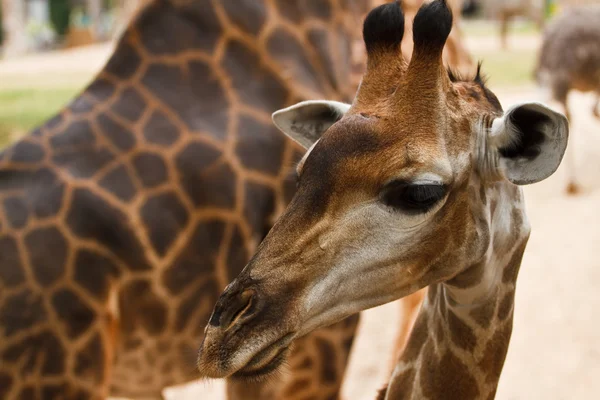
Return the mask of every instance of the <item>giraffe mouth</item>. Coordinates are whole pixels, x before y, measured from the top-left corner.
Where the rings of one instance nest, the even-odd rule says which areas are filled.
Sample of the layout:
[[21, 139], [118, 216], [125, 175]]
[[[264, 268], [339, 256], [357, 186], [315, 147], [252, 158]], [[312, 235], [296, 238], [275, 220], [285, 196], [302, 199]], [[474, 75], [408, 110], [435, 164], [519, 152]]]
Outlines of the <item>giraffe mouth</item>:
[[294, 334], [290, 333], [273, 343], [269, 345], [259, 352], [241, 369], [232, 375], [231, 377], [235, 379], [245, 380], [265, 377], [276, 371], [284, 362], [289, 354], [290, 346], [294, 336]]

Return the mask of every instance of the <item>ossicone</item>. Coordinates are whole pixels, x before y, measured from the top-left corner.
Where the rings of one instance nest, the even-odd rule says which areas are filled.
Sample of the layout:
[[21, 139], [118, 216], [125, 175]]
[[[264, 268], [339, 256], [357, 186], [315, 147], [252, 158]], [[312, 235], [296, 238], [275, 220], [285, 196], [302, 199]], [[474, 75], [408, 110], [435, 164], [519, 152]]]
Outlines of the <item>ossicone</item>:
[[384, 4], [373, 9], [366, 18], [363, 27], [363, 36], [368, 54], [378, 50], [398, 50], [402, 41], [404, 33], [404, 15], [399, 1], [395, 1], [390, 3]]
[[415, 17], [413, 24], [413, 38], [415, 51], [426, 49], [441, 52], [447, 40], [452, 28], [453, 19], [452, 12], [449, 7], [446, 0], [437, 0], [422, 6]]

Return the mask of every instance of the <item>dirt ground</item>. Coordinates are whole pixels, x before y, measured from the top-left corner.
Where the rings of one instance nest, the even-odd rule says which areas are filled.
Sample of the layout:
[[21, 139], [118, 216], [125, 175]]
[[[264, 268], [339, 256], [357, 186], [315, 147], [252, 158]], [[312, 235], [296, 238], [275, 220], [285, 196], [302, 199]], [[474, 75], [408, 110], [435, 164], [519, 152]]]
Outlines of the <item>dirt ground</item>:
[[[591, 116], [592, 97], [576, 94], [571, 99], [573, 114], [571, 145], [575, 150], [579, 176], [584, 190], [578, 197], [568, 197], [564, 191], [566, 179], [564, 166], [552, 177], [546, 181], [525, 189], [533, 231], [520, 273], [513, 335], [497, 398], [501, 400], [532, 399], [560, 400], [565, 399], [600, 399], [600, 323], [597, 319], [600, 306], [600, 263], [597, 250], [600, 246], [600, 123]], [[398, 304], [392, 303], [363, 313], [362, 321], [343, 392], [344, 400], [372, 400], [377, 390], [385, 381], [391, 348], [400, 316]], [[104, 45], [89, 51], [68, 53], [68, 70], [64, 71], [65, 59], [46, 58], [43, 64], [45, 74], [50, 69], [56, 69], [64, 79], [69, 79], [69, 74], [87, 73], [98, 70], [110, 52], [110, 46]], [[200, 382], [167, 390], [167, 398], [173, 400], [224, 399], [223, 382]], [[23, 60], [0, 64], [0, 73], [3, 83], [9, 82], [13, 74], [40, 76], [40, 64], [35, 55]], [[532, 88], [519, 88], [518, 90], [500, 91], [499, 96], [505, 107], [515, 102], [543, 98]], [[492, 39], [468, 42], [470, 48], [481, 46], [496, 46], [496, 41]], [[538, 41], [517, 41], [516, 45], [533, 49]], [[32, 79], [32, 85], [38, 85], [37, 81]]]

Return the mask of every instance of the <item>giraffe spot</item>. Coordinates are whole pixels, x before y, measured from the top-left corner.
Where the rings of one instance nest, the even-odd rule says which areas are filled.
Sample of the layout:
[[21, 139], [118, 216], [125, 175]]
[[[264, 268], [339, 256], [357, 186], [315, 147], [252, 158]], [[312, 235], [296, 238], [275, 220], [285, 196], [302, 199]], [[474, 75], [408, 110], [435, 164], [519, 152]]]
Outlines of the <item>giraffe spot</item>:
[[338, 377], [337, 373], [336, 362], [336, 353], [334, 348], [332, 344], [321, 338], [315, 338], [315, 345], [320, 356], [321, 378], [322, 382], [329, 384], [332, 384], [336, 382]]
[[283, 394], [283, 398], [293, 398], [298, 395], [299, 392], [306, 391], [311, 388], [311, 382], [310, 378], [296, 378], [295, 380], [292, 375], [292, 383], [287, 383]]
[[11, 161], [17, 163], [34, 163], [39, 162], [43, 160], [45, 155], [43, 148], [37, 144], [24, 141], [20, 141], [14, 145], [12, 150]]
[[65, 350], [59, 340], [51, 332], [45, 331], [33, 335], [29, 335], [15, 344], [4, 349], [1, 358], [4, 362], [10, 362], [20, 365], [20, 375], [23, 376], [32, 373], [37, 370], [44, 375], [62, 375], [65, 371], [65, 361], [66, 357]]
[[142, 80], [143, 84], [175, 113], [190, 131], [206, 133], [217, 139], [223, 139], [227, 133], [229, 113], [229, 106], [225, 92], [220, 83], [207, 65], [199, 61], [189, 62], [187, 67], [188, 73], [184, 74], [181, 68], [158, 64], [153, 64], [149, 66]]
[[75, 115], [79, 115], [88, 113], [92, 111], [94, 107], [94, 103], [90, 100], [84, 96], [80, 95], [73, 100], [68, 106], [68, 109]]
[[256, 183], [246, 181], [245, 188], [244, 215], [252, 230], [254, 236], [258, 242], [262, 241], [270, 229], [275, 210], [275, 195], [272, 189]]
[[144, 100], [137, 91], [137, 90], [132, 87], [128, 87], [121, 93], [117, 101], [112, 104], [110, 109], [116, 114], [131, 122], [137, 122], [146, 108], [146, 104]]
[[148, 233], [153, 247], [160, 256], [164, 256], [174, 241], [185, 227], [190, 219], [187, 211], [175, 193], [171, 192], [167, 192], [151, 197], [145, 202], [140, 211], [141, 218]]
[[[388, 390], [389, 394], [389, 398], [394, 399], [404, 399], [408, 398], [413, 391], [413, 387], [416, 376], [416, 372], [415, 368], [409, 368], [396, 375], [393, 375], [393, 378], [390, 382]], [[383, 400], [386, 397], [382, 397]]]
[[332, 11], [331, 7], [330, 0], [306, 0], [306, 6], [307, 14], [326, 21], [330, 19], [332, 15]]
[[184, 290], [200, 278], [204, 279], [207, 274], [212, 274], [216, 263], [219, 250], [224, 235], [225, 225], [222, 221], [214, 220], [211, 220], [198, 223], [185, 248], [170, 268], [165, 271], [163, 277], [164, 286], [174, 295]]
[[65, 332], [67, 333], [68, 337], [74, 339], [79, 337], [89, 329], [96, 317], [92, 309], [84, 303], [79, 297], [69, 290], [61, 289], [52, 296], [52, 304], [56, 314], [61, 321]]
[[74, 178], [81, 178], [85, 179], [90, 178], [97, 172], [107, 164], [113, 160], [113, 155], [107, 148], [88, 148], [86, 149], [73, 149], [66, 152], [62, 152], [54, 155], [52, 160], [57, 166], [62, 168]]
[[514, 289], [508, 292], [504, 297], [501, 302], [498, 309], [498, 318], [502, 321], [506, 320], [509, 315], [511, 315], [511, 312], [513, 309], [515, 292]]
[[0, 372], [0, 398], [8, 398], [8, 393], [11, 391], [13, 383], [13, 379], [11, 376], [4, 373]]
[[[198, 152], [193, 152], [193, 148], [189, 147], [176, 157], [176, 164], [179, 171], [179, 180], [185, 191], [192, 201], [198, 207], [229, 209], [234, 208], [236, 201], [236, 195], [237, 177], [231, 168], [230, 165], [224, 162], [215, 164], [204, 170], [191, 168], [198, 164], [206, 166], [205, 160], [199, 160], [198, 157], [202, 157], [202, 153]], [[189, 158], [194, 156], [195, 160]], [[211, 188], [210, 191], [205, 188]], [[209, 152], [209, 157], [212, 156]]]
[[164, 331], [167, 320], [167, 310], [163, 302], [154, 292], [149, 282], [140, 280], [129, 282], [122, 290], [119, 297], [119, 301], [120, 319], [123, 332], [132, 332], [139, 328], [144, 329], [149, 335], [157, 335]]
[[141, 15], [136, 24], [137, 31], [140, 32], [142, 44], [146, 51], [154, 55], [179, 54], [187, 50], [200, 50], [211, 51], [220, 37], [222, 30], [210, 0], [196, 0], [188, 3], [180, 3], [175, 6], [170, 2], [158, 2], [153, 4], [151, 9]]
[[29, 182], [32, 178], [34, 174], [29, 171], [5, 169], [0, 169], [0, 191], [22, 190], [25, 182]]
[[167, 167], [163, 159], [159, 155], [150, 153], [138, 153], [133, 159], [133, 165], [139, 178], [144, 186], [147, 188], [152, 188], [157, 186], [166, 182], [168, 178], [168, 174]]
[[48, 169], [44, 168], [36, 171], [28, 181], [25, 187], [24, 197], [28, 206], [33, 212], [37, 218], [47, 218], [56, 215], [61, 209], [65, 186], [57, 177], [55, 173]]
[[[246, 248], [246, 242], [238, 225], [235, 225], [233, 233], [229, 245], [227, 257], [227, 262], [228, 282], [236, 278], [242, 270], [250, 258]], [[261, 237], [257, 243], [262, 239]]]
[[54, 129], [59, 127], [64, 121], [64, 114], [60, 113], [56, 115], [47, 120], [43, 126], [46, 130], [51, 131], [55, 130]]
[[25, 203], [22, 198], [18, 197], [10, 197], [4, 199], [3, 203], [5, 216], [9, 224], [15, 229], [19, 229], [25, 227], [29, 218], [29, 212]]
[[[246, 168], [273, 176], [277, 176], [281, 168], [286, 139], [274, 126], [265, 125], [253, 119], [243, 116], [240, 119], [236, 144], [236, 153], [241, 162]], [[263, 156], [266, 154], [270, 155], [267, 157]]]
[[67, 225], [74, 234], [84, 239], [88, 239], [96, 242], [110, 250], [114, 255], [127, 264], [131, 270], [147, 270], [151, 269], [144, 252], [131, 227], [128, 216], [121, 211], [112, 207], [94, 193], [87, 189], [74, 189], [72, 196], [72, 200], [66, 220]]
[[[461, 360], [450, 351], [446, 351], [439, 362], [435, 362], [436, 358], [433, 342], [429, 342], [425, 349], [423, 357], [424, 360], [432, 360], [430, 365], [421, 369], [420, 376], [421, 389], [424, 397], [435, 399], [443, 395], [444, 398], [466, 400], [478, 398], [479, 394], [478, 384], [467, 367]], [[444, 373], [439, 373], [439, 371], [444, 371]]]
[[290, 75], [294, 77], [294, 82], [317, 93], [323, 92], [321, 76], [317, 71], [306, 53], [306, 48], [300, 43], [296, 37], [281, 28], [280, 30], [271, 34], [267, 43], [267, 49], [274, 60], [279, 64], [278, 67], [287, 71]]
[[411, 334], [408, 341], [405, 349], [402, 355], [402, 360], [409, 362], [416, 360], [419, 355], [429, 336], [428, 327], [427, 321], [428, 317], [425, 312], [421, 312], [418, 316], [416, 320]]
[[169, 120], [165, 114], [155, 109], [152, 113], [143, 130], [144, 137], [148, 142], [162, 146], [169, 146], [176, 142], [180, 135], [180, 133], [176, 126]]
[[[340, 54], [342, 62], [336, 62], [333, 56], [329, 43], [329, 37], [326, 31], [314, 29], [308, 32], [307, 38], [311, 46], [317, 54], [321, 67], [324, 68], [326, 75], [328, 81], [336, 91], [340, 91], [342, 84], [337, 79], [342, 79], [348, 75], [346, 74], [342, 74], [338, 75], [335, 68], [338, 64], [348, 65], [350, 61], [349, 55], [345, 55], [343, 56]], [[343, 46], [337, 46], [342, 50]]]
[[212, 310], [211, 306], [219, 296], [220, 292], [222, 288], [218, 288], [214, 279], [207, 279], [204, 284], [184, 299], [177, 309], [177, 313], [175, 323], [175, 329], [180, 332], [191, 327], [196, 335], [202, 335], [207, 324]]
[[280, 0], [275, 1], [276, 8], [279, 14], [283, 17], [293, 22], [300, 23], [302, 19], [305, 14], [301, 9], [300, 2], [296, 1]]
[[505, 268], [503, 274], [503, 283], [507, 283], [516, 281], [517, 277], [521, 264], [525, 249], [527, 244], [527, 239], [517, 247], [512, 256], [509, 262]]
[[459, 288], [463, 289], [472, 287], [476, 285], [481, 282], [484, 276], [486, 266], [485, 262], [481, 262], [473, 265], [469, 267], [465, 270], [461, 272], [453, 278], [447, 282], [448, 285]]
[[85, 91], [85, 93], [94, 97], [98, 102], [103, 103], [109, 100], [112, 95], [114, 94], [116, 89], [114, 84], [108, 80], [101, 77], [95, 79]]
[[[237, 94], [244, 103], [270, 114], [276, 110], [284, 107], [287, 103], [288, 91], [283, 84], [276, 77], [274, 73], [266, 68], [259, 55], [251, 50], [241, 43], [236, 41], [229, 41], [224, 55], [222, 64], [225, 71], [231, 79], [231, 83]], [[287, 1], [288, 5], [295, 3]], [[298, 56], [294, 53], [294, 57]]]
[[75, 364], [74, 372], [78, 380], [83, 380], [90, 384], [101, 385], [104, 381], [104, 371], [106, 370], [105, 359], [105, 350], [100, 335], [96, 333], [82, 349], [77, 354]]
[[237, 26], [242, 30], [251, 34], [258, 35], [266, 20], [266, 16], [267, 12], [263, 0], [254, 0], [250, 1], [225, 1], [221, 2], [222, 5], [229, 18], [230, 22]]
[[4, 331], [2, 336], [8, 338], [23, 331], [30, 329], [35, 326], [46, 321], [47, 316], [42, 297], [26, 289], [6, 298], [0, 312], [0, 330]]
[[49, 227], [36, 230], [27, 234], [24, 241], [29, 257], [33, 274], [37, 282], [44, 287], [48, 287], [54, 283], [64, 275], [66, 267], [68, 248], [68, 244], [61, 232], [55, 227]]
[[505, 327], [496, 331], [490, 340], [489, 340], [479, 364], [479, 366], [482, 370], [487, 372], [486, 381], [487, 383], [496, 382], [499, 380], [502, 370], [508, 348], [509, 343], [512, 330], [512, 323], [508, 323]]
[[36, 390], [34, 387], [30, 386], [26, 386], [21, 389], [21, 390], [17, 398], [21, 400], [39, 400], [36, 394]]
[[80, 389], [74, 388], [72, 384], [64, 383], [60, 384], [50, 384], [44, 385], [41, 389], [42, 400], [53, 399], [85, 400], [89, 400], [90, 396], [86, 393], [81, 391]]
[[470, 312], [470, 316], [476, 321], [478, 325], [485, 329], [489, 327], [492, 321], [495, 311], [496, 306], [495, 302], [488, 301], [483, 303], [482, 305], [476, 307]]
[[122, 80], [126, 80], [132, 77], [138, 69], [141, 63], [141, 59], [134, 46], [133, 46], [124, 39], [120, 41], [115, 51], [109, 60], [103, 71], [107, 72], [109, 74]]
[[73, 278], [76, 283], [90, 294], [99, 300], [107, 301], [111, 282], [119, 276], [120, 272], [119, 268], [108, 258], [88, 250], [83, 249], [76, 252], [74, 264], [74, 274]]
[[132, 149], [136, 143], [135, 137], [130, 130], [114, 120], [106, 114], [101, 114], [97, 117], [96, 121], [104, 137], [108, 138], [111, 143], [122, 151], [127, 151]]
[[477, 343], [477, 339], [474, 332], [472, 328], [459, 318], [455, 314], [453, 311], [449, 310], [447, 317], [448, 324], [452, 340], [456, 345], [464, 350], [469, 352], [473, 352]]
[[22, 284], [25, 280], [25, 278], [18, 248], [16, 240], [11, 237], [0, 237], [0, 281], [4, 287], [10, 288]]
[[96, 139], [89, 122], [87, 121], [78, 121], [70, 123], [65, 129], [57, 133], [50, 137], [50, 144], [55, 150], [69, 148], [73, 148], [90, 147], [95, 145]]
[[[140, 338], [136, 337], [132, 338], [128, 338], [124, 340], [124, 348], [128, 350], [129, 351], [133, 351], [137, 349], [142, 346], [143, 342]], [[167, 351], [168, 347], [163, 350], [163, 352]]]
[[136, 190], [134, 184], [127, 168], [123, 165], [119, 164], [107, 173], [98, 183], [98, 185], [121, 200], [121, 201], [128, 202], [132, 200], [136, 194]]

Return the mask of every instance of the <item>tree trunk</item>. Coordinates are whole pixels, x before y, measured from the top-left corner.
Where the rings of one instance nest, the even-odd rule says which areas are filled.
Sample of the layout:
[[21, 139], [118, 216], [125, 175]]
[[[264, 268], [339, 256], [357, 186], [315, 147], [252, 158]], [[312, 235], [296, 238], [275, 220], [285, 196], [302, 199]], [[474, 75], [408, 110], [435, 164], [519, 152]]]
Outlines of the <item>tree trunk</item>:
[[27, 39], [25, 27], [26, 11], [25, 2], [20, 0], [2, 0], [2, 12], [4, 36], [3, 49], [4, 47], [4, 57], [16, 56], [25, 53], [27, 50]]
[[101, 22], [102, 4], [102, 0], [87, 0], [87, 6], [88, 10], [87, 11], [90, 17], [91, 23], [90, 29], [92, 36], [95, 41], [102, 39], [101, 36]]

